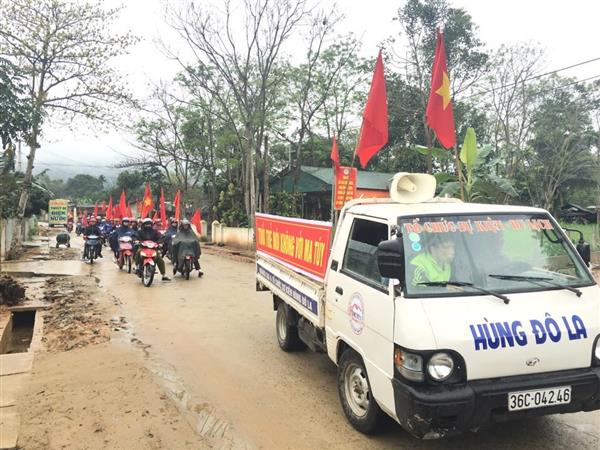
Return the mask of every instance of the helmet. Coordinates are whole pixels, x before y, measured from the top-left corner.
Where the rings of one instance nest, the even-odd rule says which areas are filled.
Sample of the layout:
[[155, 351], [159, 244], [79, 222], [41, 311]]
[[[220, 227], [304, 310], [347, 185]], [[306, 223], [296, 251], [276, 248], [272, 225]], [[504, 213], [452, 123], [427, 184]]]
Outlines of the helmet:
[[188, 228], [190, 227], [190, 223], [189, 220], [185, 219], [181, 220], [180, 224], [182, 228], [187, 226]]
[[131, 220], [127, 217], [123, 217], [121, 221], [123, 225], [124, 224], [127, 222], [128, 224], [130, 221]]
[[92, 216], [91, 218], [90, 216], [89, 222], [92, 223], [96, 223], [97, 221], [96, 217]]
[[152, 219], [150, 218], [145, 218], [142, 220], [142, 224], [144, 227], [149, 226], [151, 227], [153, 224]]

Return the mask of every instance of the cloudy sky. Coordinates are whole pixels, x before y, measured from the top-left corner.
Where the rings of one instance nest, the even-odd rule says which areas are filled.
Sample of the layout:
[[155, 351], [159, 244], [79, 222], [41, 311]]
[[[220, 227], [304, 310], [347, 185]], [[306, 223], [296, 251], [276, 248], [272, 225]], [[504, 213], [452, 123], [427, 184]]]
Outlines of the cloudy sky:
[[[537, 41], [546, 51], [545, 69], [549, 71], [599, 57], [598, 21], [600, 17], [600, 0], [450, 0], [453, 5], [467, 10], [479, 28], [479, 35], [491, 50], [502, 44], [524, 41]], [[177, 63], [168, 60], [157, 48], [156, 40], [161, 39], [175, 49], [180, 48], [179, 42], [164, 23], [163, 14], [164, 0], [127, 0], [122, 19], [118, 25], [119, 30], [129, 30], [143, 39], [128, 54], [114, 63], [125, 76], [132, 90], [137, 96], [144, 97], [159, 80], [169, 80], [178, 70]], [[54, 127], [45, 131], [37, 166], [40, 170], [53, 163], [51, 171], [53, 177], [65, 177], [79, 165], [82, 172], [89, 171], [95, 173], [100, 169], [115, 173], [107, 168], [126, 154], [134, 151], [132, 144], [133, 138], [121, 130], [111, 130], [107, 133], [85, 124], [72, 128]], [[363, 40], [363, 55], [375, 57], [378, 43], [397, 33], [399, 25], [391, 20], [403, 2], [390, 0], [322, 0], [320, 4], [325, 10], [335, 6], [346, 17], [337, 29], [339, 33], [352, 32]], [[561, 75], [582, 79], [600, 75], [600, 60], [562, 72]], [[119, 4], [118, 0], [105, 0], [108, 5]]]

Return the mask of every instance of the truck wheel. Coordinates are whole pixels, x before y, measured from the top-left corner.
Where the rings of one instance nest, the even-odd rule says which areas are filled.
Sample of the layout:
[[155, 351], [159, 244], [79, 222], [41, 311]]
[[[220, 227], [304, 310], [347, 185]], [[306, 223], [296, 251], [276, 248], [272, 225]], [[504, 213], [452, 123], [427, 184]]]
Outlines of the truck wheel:
[[281, 349], [288, 352], [303, 348], [304, 346], [298, 335], [298, 330], [296, 326], [289, 323], [289, 314], [290, 314], [288, 306], [284, 303], [280, 302], [277, 308], [276, 319], [276, 333], [278, 342]]
[[382, 419], [383, 414], [376, 401], [373, 397], [365, 366], [360, 356], [355, 351], [348, 349], [342, 355], [339, 362], [337, 374], [338, 391], [343, 410], [348, 420], [356, 430], [366, 434], [372, 434], [376, 432]]

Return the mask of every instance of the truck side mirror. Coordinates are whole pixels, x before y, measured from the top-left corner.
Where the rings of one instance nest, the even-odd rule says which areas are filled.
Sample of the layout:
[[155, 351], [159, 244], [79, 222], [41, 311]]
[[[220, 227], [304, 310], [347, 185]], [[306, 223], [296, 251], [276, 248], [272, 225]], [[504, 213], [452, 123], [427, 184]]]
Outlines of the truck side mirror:
[[401, 240], [397, 238], [389, 240], [383, 241], [379, 243], [376, 254], [378, 267], [381, 276], [385, 278], [400, 280], [401, 287], [405, 285], [404, 259], [403, 245]]
[[576, 247], [577, 251], [583, 260], [585, 264], [589, 267], [591, 262], [591, 251], [590, 244], [584, 240], [580, 239]]
[[584, 240], [583, 234], [581, 231], [574, 229], [564, 228], [565, 231], [579, 233], [579, 239], [576, 248], [577, 251], [588, 268], [590, 267], [591, 259], [591, 251], [590, 244]]

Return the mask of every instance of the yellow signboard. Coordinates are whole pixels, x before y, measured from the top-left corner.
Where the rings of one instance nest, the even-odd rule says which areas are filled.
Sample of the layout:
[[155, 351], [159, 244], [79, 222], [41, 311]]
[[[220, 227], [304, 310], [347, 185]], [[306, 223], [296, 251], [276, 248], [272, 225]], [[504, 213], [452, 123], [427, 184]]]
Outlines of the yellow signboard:
[[62, 225], [66, 224], [67, 220], [68, 212], [68, 203], [69, 203], [67, 199], [54, 199], [49, 201], [49, 207], [48, 211], [49, 215], [49, 225]]

